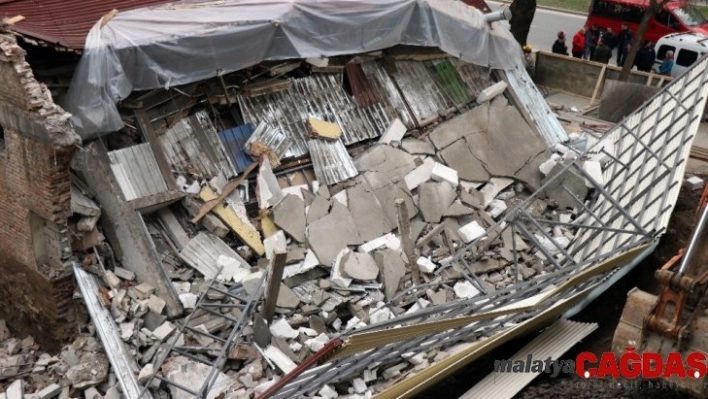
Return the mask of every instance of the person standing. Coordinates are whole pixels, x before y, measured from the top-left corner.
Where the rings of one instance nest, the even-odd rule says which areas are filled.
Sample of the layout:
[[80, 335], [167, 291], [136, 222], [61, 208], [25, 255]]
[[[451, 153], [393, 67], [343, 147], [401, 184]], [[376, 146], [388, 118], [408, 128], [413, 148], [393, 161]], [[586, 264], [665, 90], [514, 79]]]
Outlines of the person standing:
[[617, 37], [614, 33], [611, 27], [608, 27], [606, 31], [601, 37], [602, 39], [608, 47], [612, 50], [614, 50], [617, 46]]
[[585, 33], [587, 28], [583, 27], [574, 35], [572, 42], [572, 51], [573, 57], [578, 58], [583, 58], [585, 50], [586, 42], [585, 44], [586, 37]]
[[608, 64], [612, 56], [612, 51], [609, 46], [607, 46], [603, 39], [599, 39], [598, 43], [595, 49], [592, 54], [592, 61], [600, 62], [606, 64]]
[[622, 24], [620, 32], [617, 35], [617, 65], [621, 67], [626, 59], [628, 52], [629, 45], [630, 45], [633, 38], [632, 32], [628, 28], [626, 24]]
[[639, 49], [635, 58], [635, 65], [639, 71], [647, 72], [651, 72], [653, 66], [656, 58], [656, 54], [654, 49], [650, 41], [645, 41], [644, 45]]
[[552, 53], [568, 56], [568, 48], [566, 44], [565, 43], [565, 34], [562, 30], [557, 34], [557, 38], [553, 44], [552, 49]]
[[598, 42], [599, 36], [599, 30], [598, 25], [594, 24], [588, 29], [586, 29], [585, 38], [585, 46], [584, 59], [591, 59]]
[[659, 69], [659, 73], [662, 75], [670, 75], [674, 65], [674, 52], [672, 51], [667, 51], [665, 58]]

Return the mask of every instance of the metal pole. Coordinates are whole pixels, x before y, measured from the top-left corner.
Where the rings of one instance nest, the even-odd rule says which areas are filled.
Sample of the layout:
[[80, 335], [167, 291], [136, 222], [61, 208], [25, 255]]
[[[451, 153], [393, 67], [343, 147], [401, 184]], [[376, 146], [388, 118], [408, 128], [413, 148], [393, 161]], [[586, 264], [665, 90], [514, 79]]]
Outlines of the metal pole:
[[684, 274], [687, 268], [697, 244], [701, 237], [705, 226], [708, 219], [708, 206], [704, 206], [703, 212], [699, 220], [699, 222], [692, 236], [687, 250], [681, 262], [678, 273], [682, 275]]

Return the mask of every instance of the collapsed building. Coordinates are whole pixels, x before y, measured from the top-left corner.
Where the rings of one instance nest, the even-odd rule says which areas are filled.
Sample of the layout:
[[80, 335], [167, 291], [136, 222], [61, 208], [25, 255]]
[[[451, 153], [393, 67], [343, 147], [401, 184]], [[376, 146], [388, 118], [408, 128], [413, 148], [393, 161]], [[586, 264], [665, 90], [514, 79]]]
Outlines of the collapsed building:
[[[574, 313], [651, 251], [667, 225], [705, 99], [705, 60], [604, 136], [588, 130], [568, 135], [530, 80], [512, 36], [477, 10], [458, 2], [289, 2], [254, 5], [234, 1], [170, 3], [107, 14], [92, 28], [68, 93], [56, 93], [74, 117], [55, 105], [47, 87], [35, 80], [14, 37], [3, 33], [1, 67], [10, 89], [1, 95], [3, 138], [3, 242], [2, 316], [18, 331], [55, 346], [78, 330], [81, 335], [56, 356], [34, 353], [32, 343], [13, 339], [13, 349], [0, 354], [12, 366], [0, 371], [0, 378], [14, 381], [10, 388], [44, 397], [79, 394], [136, 398], [167, 393], [174, 397], [338, 397], [406, 397], [515, 336]], [[77, 300], [88, 310], [88, 320], [76, 311]], [[37, 377], [20, 378], [27, 369], [39, 372]], [[12, 30], [31, 37], [18, 22]]]

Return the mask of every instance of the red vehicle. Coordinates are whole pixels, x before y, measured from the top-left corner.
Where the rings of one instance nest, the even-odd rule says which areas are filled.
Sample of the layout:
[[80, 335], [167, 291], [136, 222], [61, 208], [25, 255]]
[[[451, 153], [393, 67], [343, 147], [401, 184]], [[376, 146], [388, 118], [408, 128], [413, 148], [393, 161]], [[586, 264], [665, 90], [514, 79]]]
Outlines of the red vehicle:
[[[655, 43], [662, 37], [670, 33], [685, 32], [689, 31], [708, 36], [708, 22], [701, 12], [687, 0], [670, 0], [665, 2], [662, 9], [649, 21], [649, 25], [645, 34], [645, 39]], [[611, 27], [615, 33], [619, 32], [621, 25], [626, 24], [631, 31], [636, 34], [645, 10], [649, 4], [649, 0], [592, 0], [587, 18], [586, 25], [591, 26], [596, 23], [603, 31]]]

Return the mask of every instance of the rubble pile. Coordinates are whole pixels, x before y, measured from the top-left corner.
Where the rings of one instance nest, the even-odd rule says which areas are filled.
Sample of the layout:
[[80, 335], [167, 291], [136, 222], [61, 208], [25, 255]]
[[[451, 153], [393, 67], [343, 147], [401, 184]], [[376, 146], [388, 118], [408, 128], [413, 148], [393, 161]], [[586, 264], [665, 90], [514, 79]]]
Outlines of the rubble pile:
[[[406, 118], [389, 104], [375, 122], [388, 124], [379, 137], [361, 126], [351, 127], [343, 119], [311, 117], [296, 122], [305, 127], [296, 141], [264, 114], [240, 152], [220, 153], [212, 138], [194, 139], [209, 132], [229, 143], [223, 131], [217, 133], [206, 112], [200, 111], [164, 127], [158, 138], [173, 172], [174, 184], [165, 184], [154, 169], [140, 169], [139, 162], [156, 163], [147, 143], [137, 144], [134, 130], [107, 140], [136, 151], [111, 150], [111, 167], [127, 201], [137, 201], [173, 186], [178, 190], [178, 201], [141, 216], [165, 275], [185, 311], [182, 317], [168, 319], [167, 301], [154, 286], [136, 277], [135, 265], [120, 265], [101, 231], [102, 210], [91, 190], [77, 178], [72, 187], [72, 247], [83, 269], [99, 277], [103, 284], [96, 295], [111, 315], [127, 355], [137, 362], [136, 382], [150, 387], [155, 396], [192, 397], [186, 392], [159, 382], [155, 374], [195, 389], [203, 385], [229, 336], [235, 337], [208, 397], [242, 398], [264, 391], [338, 336], [426, 308], [489, 293], [549, 272], [554, 267], [544, 253], [555, 256], [571, 244], [575, 231], [561, 224], [539, 232], [539, 226], [528, 224], [530, 237], [506, 228], [506, 215], [585, 150], [579, 135], [552, 150], [503, 95], [505, 82], [489, 83], [473, 105], [458, 106], [459, 113], [417, 105]], [[318, 397], [370, 397], [401, 378], [449, 355], [455, 348], [406, 355], [396, 363], [380, 364], [353, 380], [322, 387]], [[569, 169], [561, 184], [545, 185], [545, 198], [535, 198], [529, 208], [531, 217], [570, 223], [579, 212], [579, 202], [592, 195], [591, 184]], [[108, 371], [92, 378], [67, 380], [68, 370], [53, 382], [72, 393], [109, 395], [114, 386]], [[267, 90], [258, 100], [239, 97], [243, 112], [256, 120], [269, 95]], [[585, 169], [600, 182], [607, 154], [595, 154], [585, 162]], [[287, 118], [299, 113], [287, 111], [305, 91], [276, 104]], [[364, 72], [377, 71], [370, 63], [358, 68], [346, 69], [364, 82]], [[360, 103], [365, 95], [383, 95], [384, 91], [366, 93], [360, 81], [353, 97]], [[426, 94], [408, 81], [410, 102]], [[309, 149], [311, 165], [289, 161]], [[315, 76], [310, 80], [326, 87], [340, 82]], [[425, 74], [422, 64], [397, 62]], [[431, 120], [415, 131], [413, 118]], [[198, 348], [192, 357], [173, 348]], [[332, 63], [325, 72], [345, 69]], [[290, 81], [279, 81], [277, 90], [290, 85]], [[213, 97], [230, 104], [229, 95]], [[546, 251], [538, 250], [531, 241], [540, 242]], [[369, 141], [347, 149], [345, 144]]]
[[11, 335], [5, 324], [5, 320], [0, 320], [0, 393], [0, 399], [42, 399], [59, 398], [66, 399], [81, 396], [92, 399], [103, 398], [120, 399], [120, 395], [116, 376], [112, 372], [107, 358], [100, 341], [92, 332], [93, 328], [91, 324], [87, 325], [73, 342], [63, 347], [59, 354], [53, 355], [42, 351], [31, 335], [21, 339]]

